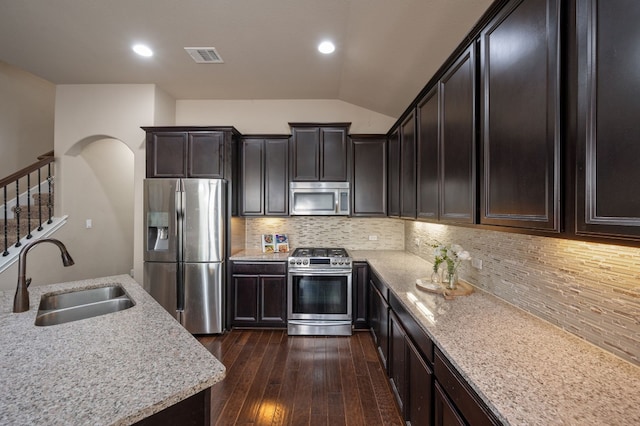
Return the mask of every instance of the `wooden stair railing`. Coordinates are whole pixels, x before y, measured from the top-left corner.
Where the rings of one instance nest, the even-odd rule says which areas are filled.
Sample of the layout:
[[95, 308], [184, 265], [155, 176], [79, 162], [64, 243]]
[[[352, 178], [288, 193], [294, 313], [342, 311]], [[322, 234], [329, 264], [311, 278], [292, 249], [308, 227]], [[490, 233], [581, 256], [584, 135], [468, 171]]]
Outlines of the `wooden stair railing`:
[[[0, 248], [3, 257], [9, 255], [9, 246], [21, 247], [21, 240], [25, 234], [27, 239], [32, 238], [32, 231], [43, 229], [43, 219], [47, 223], [52, 223], [53, 205], [53, 176], [54, 152], [50, 151], [38, 157], [38, 161], [0, 180], [0, 192], [2, 198], [4, 216], [0, 220]], [[32, 176], [37, 180], [37, 188], [32, 187]], [[9, 205], [14, 200], [15, 204], [9, 209]], [[26, 201], [20, 198], [26, 193]], [[26, 184], [26, 191], [20, 188]], [[15, 186], [15, 191], [10, 189]]]

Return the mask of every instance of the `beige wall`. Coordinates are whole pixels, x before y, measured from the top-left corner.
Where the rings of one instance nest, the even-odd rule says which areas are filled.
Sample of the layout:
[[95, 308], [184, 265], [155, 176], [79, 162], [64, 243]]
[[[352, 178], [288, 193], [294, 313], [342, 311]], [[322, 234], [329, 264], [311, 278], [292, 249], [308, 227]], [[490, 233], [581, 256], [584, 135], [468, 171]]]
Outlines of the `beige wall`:
[[0, 179], [36, 161], [38, 156], [54, 149], [53, 137], [55, 92], [55, 86], [47, 81], [25, 72], [0, 61]]
[[[640, 364], [640, 256], [640, 248], [580, 242], [548, 237], [542, 237], [409, 221], [405, 221], [405, 249], [433, 263], [433, 249], [430, 245], [437, 241], [444, 243], [458, 243], [471, 253], [472, 257], [483, 260], [482, 270], [475, 269], [466, 261], [461, 266], [461, 277], [491, 293], [602, 348], [636, 364]], [[518, 335], [514, 329], [514, 338]]]
[[352, 122], [350, 133], [386, 133], [397, 119], [337, 100], [182, 100], [177, 100], [176, 105], [176, 125], [232, 125], [242, 133], [251, 134], [267, 133], [272, 134], [290, 134], [289, 122]]
[[[35, 247], [29, 257], [29, 273], [33, 278], [33, 285], [110, 275], [128, 273], [134, 268], [136, 278], [142, 278], [141, 228], [142, 212], [142, 181], [145, 173], [144, 132], [140, 127], [145, 125], [172, 124], [175, 116], [175, 101], [152, 85], [59, 85], [56, 90], [55, 145], [57, 168], [55, 202], [55, 216], [69, 215], [67, 224], [53, 235], [66, 244], [76, 262], [72, 267], [62, 269], [55, 247]], [[17, 275], [17, 264], [0, 276], [0, 286], [14, 286]], [[92, 219], [92, 229], [86, 228], [86, 219]]]

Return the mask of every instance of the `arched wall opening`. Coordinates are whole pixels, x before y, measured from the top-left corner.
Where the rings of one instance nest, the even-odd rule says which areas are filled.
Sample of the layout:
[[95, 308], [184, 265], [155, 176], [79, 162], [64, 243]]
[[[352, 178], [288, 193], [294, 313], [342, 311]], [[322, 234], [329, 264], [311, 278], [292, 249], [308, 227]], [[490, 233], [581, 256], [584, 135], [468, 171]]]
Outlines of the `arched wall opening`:
[[104, 135], [94, 135], [82, 139], [70, 147], [65, 154], [63, 174], [67, 176], [78, 176], [82, 179], [64, 179], [64, 210], [70, 213], [67, 225], [62, 232], [69, 232], [67, 239], [71, 245], [77, 245], [78, 249], [74, 257], [79, 268], [76, 272], [83, 278], [88, 277], [113, 275], [129, 273], [133, 267], [134, 228], [134, 153], [128, 145], [121, 140]]

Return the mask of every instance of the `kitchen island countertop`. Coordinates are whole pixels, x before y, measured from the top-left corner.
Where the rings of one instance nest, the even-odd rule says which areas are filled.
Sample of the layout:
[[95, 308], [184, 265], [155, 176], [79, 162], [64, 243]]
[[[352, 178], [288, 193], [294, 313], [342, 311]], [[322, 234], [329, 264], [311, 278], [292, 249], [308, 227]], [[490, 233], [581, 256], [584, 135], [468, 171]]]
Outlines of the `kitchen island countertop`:
[[[37, 424], [56, 425], [81, 424], [104, 425], [128, 425], [145, 418], [196, 394], [225, 378], [225, 367], [158, 304], [128, 274], [52, 285], [30, 287], [30, 311], [14, 314], [12, 310], [14, 292], [0, 292], [0, 345], [2, 352], [0, 359], [0, 386], [2, 393], [0, 400], [0, 424]], [[44, 327], [34, 325], [41, 294], [64, 291], [75, 288], [100, 287], [114, 283], [120, 283], [136, 304], [131, 309], [74, 322]]]
[[495, 414], [507, 425], [640, 425], [640, 368], [605, 351], [559, 328], [478, 289], [473, 294], [451, 300], [416, 289], [416, 278], [430, 277], [432, 264], [414, 255], [400, 251], [369, 251], [349, 250], [355, 261], [367, 261], [374, 272], [379, 276]]

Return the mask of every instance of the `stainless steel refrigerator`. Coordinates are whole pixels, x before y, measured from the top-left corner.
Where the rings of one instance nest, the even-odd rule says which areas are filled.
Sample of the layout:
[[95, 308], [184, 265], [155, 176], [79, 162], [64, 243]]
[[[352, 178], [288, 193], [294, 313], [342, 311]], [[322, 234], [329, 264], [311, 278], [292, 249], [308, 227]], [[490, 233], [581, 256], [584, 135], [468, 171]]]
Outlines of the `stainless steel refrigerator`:
[[144, 184], [144, 230], [145, 234], [144, 273], [144, 288], [192, 334], [210, 334], [223, 332], [223, 286], [225, 274], [225, 225], [227, 214], [225, 181], [218, 179], [145, 179]]

